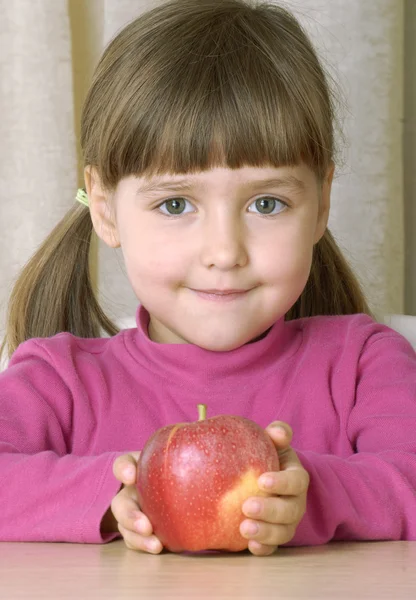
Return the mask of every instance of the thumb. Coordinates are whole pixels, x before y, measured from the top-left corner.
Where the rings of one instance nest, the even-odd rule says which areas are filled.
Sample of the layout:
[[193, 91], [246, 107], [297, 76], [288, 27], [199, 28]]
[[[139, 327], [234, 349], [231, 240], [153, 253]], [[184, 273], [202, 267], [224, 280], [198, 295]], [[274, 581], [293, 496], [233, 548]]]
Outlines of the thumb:
[[113, 474], [119, 481], [125, 485], [131, 485], [135, 483], [137, 475], [137, 462], [141, 453], [137, 451], [134, 451], [120, 456], [113, 462]]
[[287, 423], [280, 421], [275, 421], [267, 426], [266, 431], [271, 438], [276, 447], [278, 451], [287, 449], [290, 445], [292, 440], [293, 435], [293, 431], [291, 427]]

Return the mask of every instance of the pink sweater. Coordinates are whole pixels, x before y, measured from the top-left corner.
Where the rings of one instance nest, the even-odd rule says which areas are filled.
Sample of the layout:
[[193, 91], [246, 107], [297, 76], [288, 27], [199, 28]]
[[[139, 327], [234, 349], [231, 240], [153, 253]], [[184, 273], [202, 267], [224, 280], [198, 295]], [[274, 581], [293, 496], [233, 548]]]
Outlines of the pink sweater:
[[120, 453], [141, 449], [151, 433], [164, 425], [197, 419], [196, 403], [203, 401], [208, 405], [208, 415], [233, 414], [248, 417], [264, 427], [277, 418], [290, 424], [294, 431], [293, 446], [311, 478], [306, 515], [300, 523], [291, 545], [313, 545], [335, 540], [416, 540], [416, 353], [401, 335], [363, 315], [309, 318], [288, 322], [278, 321], [262, 340], [229, 352], [211, 352], [192, 345], [156, 344], [147, 336], [148, 314], [142, 306], [137, 313], [137, 328], [124, 330], [111, 339], [83, 339], [64, 332], [48, 339], [32, 339], [20, 345], [0, 379], [0, 541], [55, 541], [102, 543], [120, 536], [100, 534], [100, 522], [120, 486], [112, 473], [112, 463]]

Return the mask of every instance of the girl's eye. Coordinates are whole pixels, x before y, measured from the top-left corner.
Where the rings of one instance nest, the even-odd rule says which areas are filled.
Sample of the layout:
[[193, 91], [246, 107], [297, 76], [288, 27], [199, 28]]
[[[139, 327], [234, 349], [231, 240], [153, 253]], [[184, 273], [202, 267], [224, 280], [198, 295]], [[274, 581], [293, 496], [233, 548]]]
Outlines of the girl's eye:
[[[278, 214], [284, 210], [288, 205], [283, 201], [276, 198], [270, 197], [263, 197], [256, 200], [250, 207], [255, 206], [256, 210], [258, 210], [259, 214], [266, 215], [274, 215]], [[251, 210], [250, 210], [250, 212], [256, 212]]]
[[[263, 197], [257, 200], [249, 207], [255, 206], [256, 211], [250, 210], [250, 212], [254, 212], [258, 211], [258, 214], [266, 215], [275, 215], [280, 213], [288, 206], [284, 201], [271, 197]], [[164, 214], [170, 216], [176, 216], [185, 214], [192, 212], [192, 208], [189, 210], [185, 210], [188, 203], [191, 208], [190, 202], [183, 198], [179, 197], [164, 201], [158, 208]], [[162, 210], [163, 207], [166, 210]]]
[[[178, 215], [185, 214], [193, 211], [187, 211], [185, 212], [184, 208], [185, 208], [188, 201], [183, 198], [174, 198], [165, 201], [158, 207], [163, 214], [170, 215]], [[161, 209], [166, 206], [166, 211]]]

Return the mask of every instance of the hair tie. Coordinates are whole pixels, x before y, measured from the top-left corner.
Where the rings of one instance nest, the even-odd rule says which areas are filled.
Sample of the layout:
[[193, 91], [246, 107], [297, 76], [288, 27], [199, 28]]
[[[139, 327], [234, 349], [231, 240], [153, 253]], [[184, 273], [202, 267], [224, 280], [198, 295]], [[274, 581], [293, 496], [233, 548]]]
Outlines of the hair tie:
[[80, 203], [89, 208], [89, 202], [87, 194], [84, 188], [79, 188], [77, 192], [76, 199], [76, 201], [80, 202]]

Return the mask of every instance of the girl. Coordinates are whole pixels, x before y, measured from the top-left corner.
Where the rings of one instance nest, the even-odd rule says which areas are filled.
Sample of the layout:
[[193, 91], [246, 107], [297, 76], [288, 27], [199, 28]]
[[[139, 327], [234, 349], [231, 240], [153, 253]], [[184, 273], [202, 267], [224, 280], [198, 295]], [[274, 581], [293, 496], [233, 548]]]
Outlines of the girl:
[[[127, 26], [108, 46], [95, 72], [81, 120], [86, 192], [79, 193], [75, 204], [23, 270], [11, 296], [6, 340], [11, 361], [0, 377], [0, 462], [1, 484], [0, 540], [102, 543], [122, 535], [128, 547], [158, 553], [163, 549], [137, 502], [134, 485], [138, 453], [154, 430], [167, 424], [195, 420], [196, 403], [203, 398], [211, 414], [240, 414], [266, 427], [279, 452], [283, 470], [262, 475], [258, 483], [270, 495], [245, 501], [241, 531], [254, 555], [271, 554], [279, 544], [310, 545], [336, 540], [416, 540], [416, 355], [407, 340], [373, 319], [357, 282], [327, 228], [334, 163], [334, 102], [320, 63], [304, 31], [289, 12], [271, 3], [256, 4], [243, 0], [175, 0], [151, 10]], [[121, 247], [129, 280], [140, 303], [136, 317], [137, 327], [121, 331], [104, 315], [92, 291], [87, 260], [92, 230], [110, 247]]]

